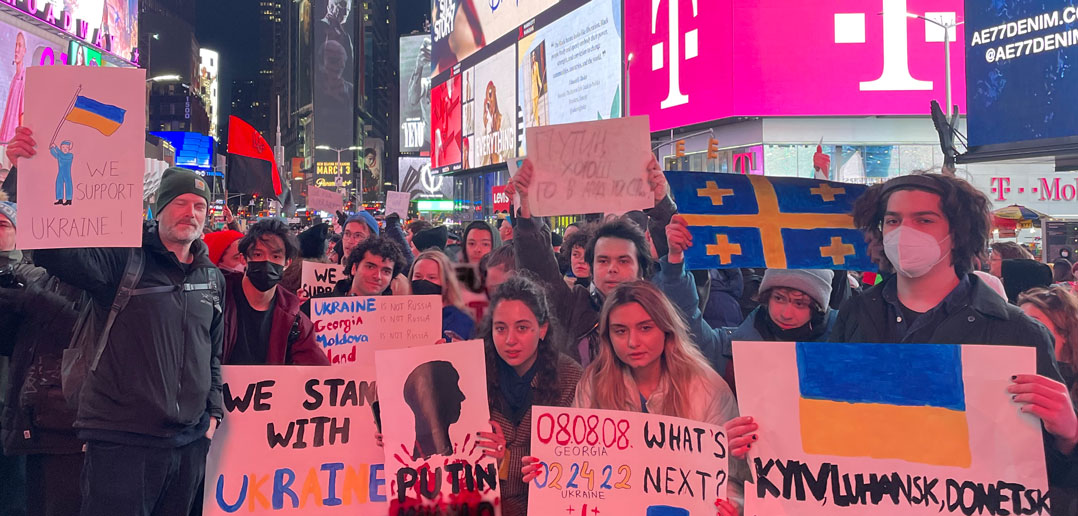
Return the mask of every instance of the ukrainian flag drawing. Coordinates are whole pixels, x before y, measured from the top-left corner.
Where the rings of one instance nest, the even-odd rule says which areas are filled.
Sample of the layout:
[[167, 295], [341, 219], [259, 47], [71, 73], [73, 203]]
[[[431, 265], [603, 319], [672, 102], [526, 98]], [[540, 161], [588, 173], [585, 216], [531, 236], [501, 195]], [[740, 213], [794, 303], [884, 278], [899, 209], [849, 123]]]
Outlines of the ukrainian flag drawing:
[[106, 136], [110, 136], [117, 131], [124, 121], [126, 111], [116, 106], [105, 104], [84, 96], [77, 96], [73, 107], [65, 118], [68, 121], [93, 128]]
[[760, 267], [788, 269], [818, 268], [875, 271], [877, 267], [871, 260], [862, 234], [854, 228], [851, 212], [855, 200], [866, 190], [866, 186], [808, 179], [719, 173], [667, 172], [666, 176], [680, 212], [687, 220], [695, 244], [685, 254], [688, 269]]
[[853, 344], [812, 342], [796, 344], [801, 434], [803, 450], [811, 454], [903, 460], [914, 463], [969, 468], [971, 459], [962, 370], [961, 346], [940, 344]]

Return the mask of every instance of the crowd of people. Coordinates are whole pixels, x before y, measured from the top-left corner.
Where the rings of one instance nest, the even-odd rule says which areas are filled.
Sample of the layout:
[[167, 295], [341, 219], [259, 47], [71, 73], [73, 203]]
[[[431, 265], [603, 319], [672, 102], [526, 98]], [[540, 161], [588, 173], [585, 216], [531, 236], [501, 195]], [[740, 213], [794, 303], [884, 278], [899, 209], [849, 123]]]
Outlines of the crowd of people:
[[[223, 416], [220, 365], [329, 365], [316, 340], [300, 278], [303, 261], [341, 264], [346, 275], [329, 296], [440, 295], [444, 341], [480, 339], [485, 343], [491, 428], [478, 436], [484, 453], [502, 462], [508, 478], [501, 482], [502, 512], [507, 516], [527, 514], [529, 484], [543, 465], [530, 451], [533, 405], [634, 411], [680, 417], [726, 427], [732, 454], [728, 498], [715, 501], [718, 515], [742, 514], [745, 482], [752, 482], [746, 458], [769, 422], [738, 411], [732, 341], [772, 341], [876, 343], [968, 343], [1033, 347], [1037, 357], [1036, 375], [998, 371], [1012, 380], [1005, 397], [1041, 421], [1054, 514], [1078, 514], [1078, 381], [1078, 307], [1069, 264], [1042, 265], [1008, 244], [989, 244], [989, 200], [965, 181], [937, 174], [911, 174], [872, 186], [856, 202], [853, 216], [882, 272], [879, 282], [842, 270], [686, 270], [684, 253], [695, 244], [656, 160], [647, 168], [655, 208], [568, 227], [561, 236], [532, 214], [527, 199], [534, 171], [526, 160], [505, 191], [522, 203], [496, 225], [474, 221], [457, 237], [444, 226], [390, 216], [381, 221], [365, 211], [320, 223], [297, 233], [278, 219], [261, 219], [242, 231], [233, 219], [226, 230], [205, 232], [210, 193], [198, 174], [177, 167], [165, 171], [141, 249], [51, 249], [22, 254], [14, 245], [17, 217], [13, 170], [4, 185], [10, 199], [0, 203], [0, 352], [11, 359], [3, 393], [0, 513], [16, 515], [152, 515], [200, 513], [206, 453]], [[7, 155], [12, 164], [36, 152], [32, 133], [20, 127]], [[68, 365], [85, 364], [85, 377], [76, 396], [65, 393]]]

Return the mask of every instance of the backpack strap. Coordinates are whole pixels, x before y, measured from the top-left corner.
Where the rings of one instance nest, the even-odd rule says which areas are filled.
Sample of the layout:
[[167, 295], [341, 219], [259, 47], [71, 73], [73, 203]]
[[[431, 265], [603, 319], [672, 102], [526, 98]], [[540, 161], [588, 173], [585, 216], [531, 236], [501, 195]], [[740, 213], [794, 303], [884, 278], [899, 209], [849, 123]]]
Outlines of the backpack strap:
[[294, 343], [298, 341], [301, 332], [300, 325], [300, 314], [297, 313], [287, 338], [286, 354], [285, 359], [285, 365], [292, 365], [291, 354]]
[[141, 247], [130, 249], [126, 266], [104, 326], [99, 336], [93, 360], [91, 364], [90, 370], [95, 372], [108, 340], [111, 329], [120, 311], [124, 309], [141, 278], [144, 268], [144, 253]]

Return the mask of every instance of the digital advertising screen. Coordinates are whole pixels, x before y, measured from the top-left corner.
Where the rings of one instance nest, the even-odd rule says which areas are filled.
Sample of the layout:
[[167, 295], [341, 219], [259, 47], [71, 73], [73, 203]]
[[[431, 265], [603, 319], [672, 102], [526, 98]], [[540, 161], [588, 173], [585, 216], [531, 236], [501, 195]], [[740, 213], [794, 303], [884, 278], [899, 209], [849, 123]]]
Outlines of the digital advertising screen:
[[138, 46], [138, 0], [5, 0], [5, 4], [11, 6], [70, 34], [77, 39], [84, 41], [128, 61], [137, 61], [135, 53]]
[[428, 152], [430, 148], [430, 135], [431, 81], [430, 77], [431, 39], [429, 34], [413, 36], [400, 37], [399, 83], [400, 141], [400, 152]]
[[[621, 2], [617, 0], [593, 0], [569, 14], [521, 38], [517, 43], [518, 103], [524, 127], [532, 127], [622, 117], [622, 55]], [[520, 154], [526, 154], [522, 138]]]
[[432, 75], [437, 75], [451, 68], [460, 61], [504, 35], [514, 31], [528, 20], [556, 4], [558, 0], [433, 0], [431, 32], [433, 45], [432, 52]]
[[435, 199], [453, 199], [453, 178], [437, 175], [432, 172], [430, 159], [422, 157], [399, 157], [398, 162], [398, 183], [400, 191], [410, 193], [412, 200], [422, 199], [426, 200]]
[[469, 109], [473, 132], [469, 137], [470, 164], [475, 167], [502, 163], [516, 156], [516, 119], [515, 48], [510, 46], [492, 57], [485, 60], [474, 67], [474, 75], [469, 77], [472, 87], [471, 105]]
[[[355, 87], [353, 81], [356, 58], [352, 37], [354, 24], [353, 0], [313, 0], [314, 90], [314, 146], [327, 146], [331, 148], [346, 148], [355, 145], [354, 125]], [[321, 161], [337, 160], [336, 151], [315, 149], [316, 160]]]
[[431, 99], [431, 167], [440, 171], [449, 167], [460, 168], [462, 158], [461, 111], [461, 75], [453, 75], [449, 80], [432, 88]]
[[200, 49], [200, 70], [199, 77], [201, 85], [201, 95], [208, 112], [210, 123], [210, 134], [216, 136], [217, 132], [219, 101], [219, 83], [218, 79], [219, 71], [219, 55], [216, 51], [205, 49]]
[[316, 163], [314, 178], [314, 186], [330, 190], [336, 191], [337, 187], [337, 177], [340, 176], [341, 180], [340, 187], [349, 188], [353, 182], [351, 163], [346, 161], [339, 163], [335, 161], [326, 162], [320, 161]]
[[[60, 60], [60, 52], [47, 41], [20, 29], [6, 24], [0, 24], [0, 57], [0, 85], [0, 99], [7, 99], [0, 105], [3, 116], [0, 122], [0, 141], [5, 142], [10, 141], [14, 136], [16, 128], [21, 125], [24, 105], [26, 69], [31, 66], [58, 64]], [[0, 157], [5, 169], [9, 167], [6, 156]]]
[[1015, 148], [1032, 148], [1061, 143], [1060, 139], [1078, 137], [1078, 78], [1072, 69], [1078, 58], [1078, 6], [1067, 0], [1047, 0], [1027, 1], [1008, 0], [993, 2], [966, 2], [966, 73], [968, 85], [968, 138], [970, 147], [989, 146], [1005, 146]]
[[213, 169], [214, 139], [201, 133], [176, 131], [156, 131], [150, 133], [169, 142], [176, 150], [175, 158], [177, 166], [200, 170], [208, 170]]

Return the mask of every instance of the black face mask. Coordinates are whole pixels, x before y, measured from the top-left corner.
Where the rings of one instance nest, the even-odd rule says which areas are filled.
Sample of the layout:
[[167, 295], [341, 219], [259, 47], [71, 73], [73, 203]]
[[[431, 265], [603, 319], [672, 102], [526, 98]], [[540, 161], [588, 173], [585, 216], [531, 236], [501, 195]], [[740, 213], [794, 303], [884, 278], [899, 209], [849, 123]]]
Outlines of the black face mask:
[[247, 263], [246, 275], [254, 287], [260, 291], [265, 292], [271, 289], [278, 284], [282, 277], [285, 266], [268, 261], [253, 261]]
[[412, 290], [414, 295], [441, 295], [442, 291], [442, 287], [432, 282], [425, 280], [416, 280], [412, 282]]

